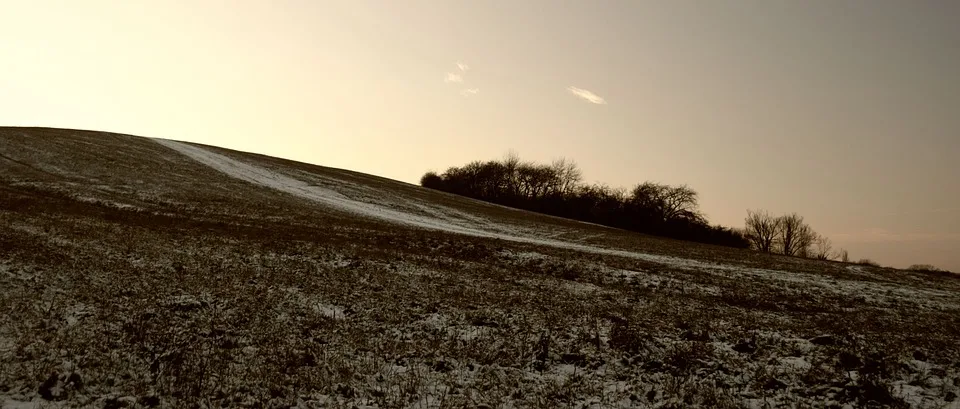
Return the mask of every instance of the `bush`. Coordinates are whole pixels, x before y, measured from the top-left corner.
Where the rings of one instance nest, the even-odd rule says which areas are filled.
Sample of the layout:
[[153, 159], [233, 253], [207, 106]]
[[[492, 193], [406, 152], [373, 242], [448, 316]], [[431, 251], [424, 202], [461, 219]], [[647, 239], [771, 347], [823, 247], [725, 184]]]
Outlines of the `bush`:
[[443, 182], [442, 178], [438, 174], [434, 172], [428, 172], [422, 176], [420, 180], [420, 184], [421, 186], [433, 189], [438, 189], [442, 186]]
[[932, 274], [943, 275], [954, 275], [955, 273], [947, 270], [941, 269], [932, 265], [926, 264], [914, 264], [907, 268], [908, 271], [912, 271], [916, 272]]
[[860, 259], [857, 263], [857, 264], [862, 265], [876, 267], [880, 267], [880, 264], [872, 260], [865, 258], [864, 259]]

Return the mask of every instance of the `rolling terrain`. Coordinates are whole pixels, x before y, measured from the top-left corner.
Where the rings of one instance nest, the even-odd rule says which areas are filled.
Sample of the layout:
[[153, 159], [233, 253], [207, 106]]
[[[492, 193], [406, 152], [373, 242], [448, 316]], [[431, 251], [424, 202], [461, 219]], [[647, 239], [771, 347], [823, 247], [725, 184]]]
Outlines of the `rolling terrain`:
[[0, 128], [0, 311], [0, 404], [3, 408], [52, 407], [845, 407], [960, 408], [960, 278], [884, 268], [784, 257], [654, 237], [502, 207], [370, 175], [197, 144], [99, 132], [38, 128]]

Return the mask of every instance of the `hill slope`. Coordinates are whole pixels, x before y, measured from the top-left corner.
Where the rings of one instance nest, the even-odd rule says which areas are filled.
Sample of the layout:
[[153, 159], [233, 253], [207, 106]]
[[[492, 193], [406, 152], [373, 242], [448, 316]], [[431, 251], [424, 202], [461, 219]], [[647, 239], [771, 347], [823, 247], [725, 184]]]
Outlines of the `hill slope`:
[[871, 402], [918, 407], [955, 406], [960, 362], [960, 280], [900, 271], [780, 257], [651, 237], [497, 206], [368, 175], [202, 145], [97, 132], [31, 128], [0, 128], [0, 308], [10, 312], [0, 319], [0, 403], [53, 401], [67, 406], [187, 404], [438, 406], [722, 406], [864, 404]]

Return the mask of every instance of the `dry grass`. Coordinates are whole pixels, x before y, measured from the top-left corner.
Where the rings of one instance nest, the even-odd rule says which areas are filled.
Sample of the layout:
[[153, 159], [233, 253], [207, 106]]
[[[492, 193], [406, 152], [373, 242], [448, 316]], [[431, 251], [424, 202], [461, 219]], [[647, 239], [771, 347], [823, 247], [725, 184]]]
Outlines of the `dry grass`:
[[[0, 336], [0, 401], [103, 407], [362, 407], [731, 407], [944, 407], [956, 403], [960, 369], [960, 284], [955, 278], [871, 267], [792, 259], [659, 239], [549, 218], [524, 219], [515, 212], [358, 174], [297, 164], [295, 168], [353, 180], [399, 195], [411, 194], [492, 219], [512, 219], [568, 237], [590, 237], [593, 244], [736, 266], [732, 269], [690, 267], [398, 227], [324, 210], [306, 201], [226, 178], [144, 139], [52, 130], [0, 129], [0, 153], [18, 162], [0, 159]], [[285, 167], [289, 162], [261, 159], [271, 166]]]

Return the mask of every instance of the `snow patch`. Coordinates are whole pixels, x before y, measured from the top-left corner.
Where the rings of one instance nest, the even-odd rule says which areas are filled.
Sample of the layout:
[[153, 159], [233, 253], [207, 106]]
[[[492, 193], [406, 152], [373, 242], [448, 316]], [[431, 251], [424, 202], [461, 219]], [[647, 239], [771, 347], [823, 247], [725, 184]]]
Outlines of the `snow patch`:
[[161, 144], [177, 151], [199, 162], [235, 178], [314, 201], [332, 208], [361, 216], [387, 220], [396, 223], [434, 230], [442, 230], [476, 236], [490, 236], [495, 234], [467, 226], [456, 225], [447, 220], [411, 214], [375, 204], [354, 200], [334, 190], [307, 183], [268, 169], [252, 165], [191, 145], [169, 140], [155, 139]]
[[64, 315], [64, 320], [66, 321], [67, 327], [72, 327], [78, 324], [82, 319], [86, 317], [93, 316], [95, 313], [94, 309], [85, 305], [81, 304], [77, 304], [66, 311]]
[[314, 311], [323, 316], [334, 319], [345, 319], [345, 308], [341, 306], [330, 304], [320, 303], [316, 303], [312, 305]]
[[144, 209], [138, 206], [132, 205], [125, 203], [96, 198], [87, 196], [79, 195], [74, 195], [73, 198], [78, 201], [86, 203], [110, 207], [120, 210], [144, 211]]
[[448, 336], [464, 341], [471, 341], [489, 333], [492, 329], [487, 327], [464, 324], [456, 324], [453, 319], [443, 314], [437, 313], [433, 313], [419, 321], [420, 325], [436, 330], [441, 331]]
[[21, 400], [19, 399], [27, 399], [21, 396], [13, 395], [14, 397], [0, 395], [0, 409], [48, 409], [68, 407], [68, 401], [52, 401], [42, 400], [38, 398], [29, 401]]
[[808, 370], [813, 366], [805, 358], [799, 357], [783, 357], [779, 359], [780, 365], [786, 367], [801, 371]]
[[346, 318], [347, 308], [339, 305], [327, 303], [315, 296], [303, 293], [299, 288], [287, 287], [282, 290], [291, 295], [293, 303], [307, 309], [309, 309], [321, 316], [337, 320], [341, 320]]
[[440, 272], [427, 268], [421, 266], [411, 265], [404, 265], [396, 272], [399, 274], [405, 276], [415, 276], [435, 278], [441, 277], [442, 275]]
[[[304, 172], [304, 176], [313, 179], [317, 183], [309, 183], [266, 168], [247, 163], [186, 143], [161, 139], [153, 139], [158, 143], [234, 178], [287, 193], [347, 213], [413, 227], [557, 248], [575, 251], [628, 258], [669, 266], [673, 268], [736, 277], [753, 277], [807, 285], [814, 285], [825, 291], [837, 291], [849, 294], [863, 294], [878, 299], [899, 298], [925, 304], [931, 308], [960, 309], [960, 295], [936, 290], [905, 289], [894, 285], [872, 282], [841, 280], [837, 286], [827, 286], [818, 275], [716, 263], [677, 257], [634, 252], [565, 241], [550, 237], [560, 237], [558, 232], [539, 232], [519, 226], [492, 222], [479, 216], [433, 204], [425, 204], [414, 198], [385, 193], [368, 186]], [[515, 253], [521, 260], [540, 258], [536, 253]], [[849, 273], [870, 274], [861, 266], [848, 266]], [[625, 270], [623, 276], [635, 279], [641, 276]], [[352, 198], [331, 187], [359, 196], [362, 200]], [[713, 294], [714, 288], [705, 287], [696, 289]]]
[[421, 321], [422, 323], [435, 328], [443, 328], [448, 326], [449, 319], [444, 315], [439, 313], [434, 313], [429, 315]]
[[0, 404], [0, 408], [5, 409], [38, 409], [42, 407], [48, 407], [42, 405], [42, 402], [38, 401], [27, 401], [27, 402], [10, 399], [4, 399], [0, 396], [0, 401], [3, 404]]
[[529, 261], [534, 261], [543, 260], [549, 257], [541, 253], [529, 251], [519, 251], [503, 250], [499, 252], [499, 257], [514, 260], [521, 263]]
[[0, 333], [0, 358], [5, 358], [11, 357], [16, 347], [16, 344], [13, 338], [9, 337], [2, 333]]
[[201, 300], [189, 294], [185, 294], [181, 295], [167, 297], [164, 301], [163, 305], [174, 310], [187, 311], [201, 308], [209, 304], [205, 300]]
[[12, 229], [31, 235], [45, 237], [47, 241], [58, 246], [67, 247], [82, 247], [81, 245], [68, 240], [62, 237], [56, 236], [54, 232], [45, 231], [35, 226], [31, 225], [15, 223], [12, 223], [7, 225]]
[[567, 290], [572, 293], [579, 295], [589, 295], [593, 294], [602, 290], [603, 289], [593, 284], [566, 280], [561, 280], [561, 285]]
[[912, 407], [922, 407], [933, 406], [931, 405], [924, 405], [925, 401], [932, 400], [930, 397], [925, 396], [925, 391], [923, 387], [912, 385], [903, 381], [893, 382], [892, 389], [892, 393], [893, 395], [902, 399]]
[[347, 267], [355, 263], [356, 260], [346, 257], [341, 254], [336, 254], [331, 258], [320, 261], [320, 265], [321, 264], [334, 268], [342, 268]]

